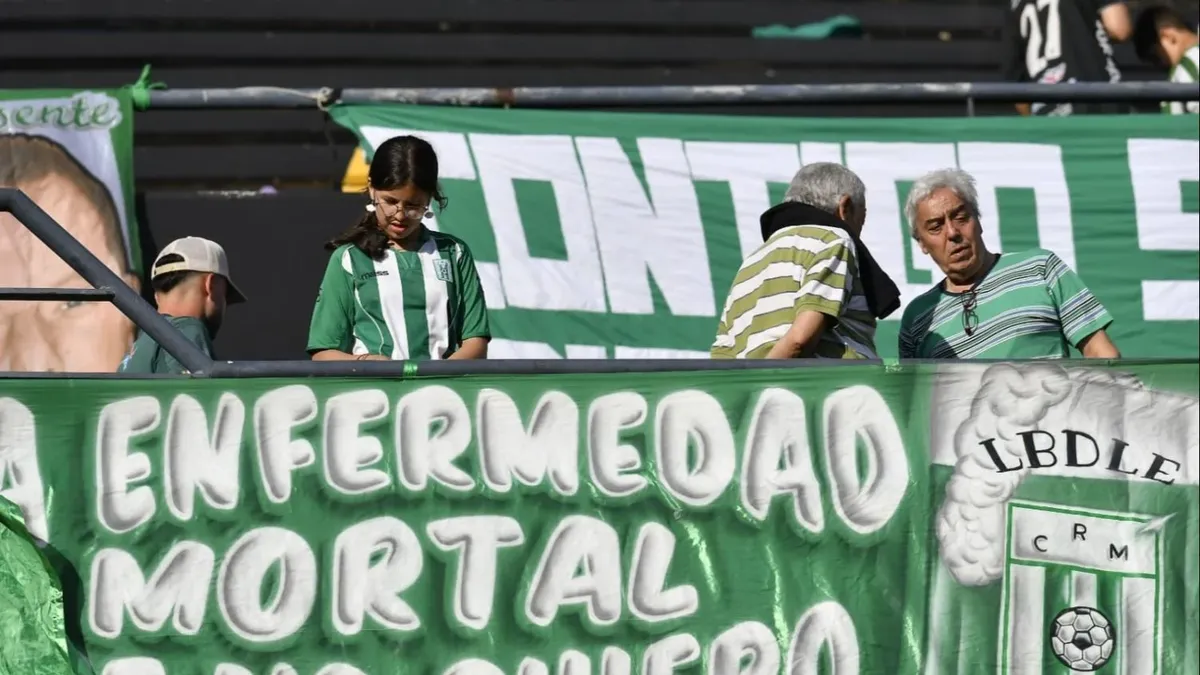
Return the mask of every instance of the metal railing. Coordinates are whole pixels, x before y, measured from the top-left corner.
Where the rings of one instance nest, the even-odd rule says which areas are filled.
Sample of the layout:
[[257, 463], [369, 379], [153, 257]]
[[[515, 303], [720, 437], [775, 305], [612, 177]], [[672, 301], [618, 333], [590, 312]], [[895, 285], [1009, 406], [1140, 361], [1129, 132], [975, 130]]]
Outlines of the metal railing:
[[292, 89], [273, 87], [149, 90], [148, 107], [152, 109], [209, 109], [226, 108], [261, 109], [325, 107], [336, 104], [398, 104], [488, 107], [558, 108], [672, 105], [914, 103], [965, 103], [968, 115], [973, 115], [976, 102], [1036, 102], [1053, 103], [1084, 102], [1147, 102], [1200, 100], [1200, 85], [1157, 81], [1153, 82], [1089, 82], [1054, 84], [1022, 83], [906, 83], [741, 85], [466, 88], [338, 88]]
[[212, 368], [213, 361], [190, 342], [147, 302], [23, 192], [13, 188], [0, 188], [0, 212], [9, 212], [36, 237], [91, 285], [91, 289], [38, 288], [0, 288], [0, 300], [19, 301], [69, 300], [84, 301], [110, 301], [140, 329], [145, 331], [184, 366], [195, 373], [203, 373]]

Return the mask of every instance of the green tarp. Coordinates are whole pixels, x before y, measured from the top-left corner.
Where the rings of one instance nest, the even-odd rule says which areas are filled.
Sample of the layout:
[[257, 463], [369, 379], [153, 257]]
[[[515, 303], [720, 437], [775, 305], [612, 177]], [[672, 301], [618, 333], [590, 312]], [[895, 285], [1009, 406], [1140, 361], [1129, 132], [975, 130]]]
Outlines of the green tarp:
[[[36, 539], [27, 531], [21, 509], [8, 500], [0, 497], [0, 673], [35, 675], [86, 675], [92, 672], [85, 656], [77, 649], [78, 645], [68, 642], [67, 620], [76, 621], [78, 617], [65, 617], [63, 585], [52, 559], [57, 557], [53, 550], [44, 550], [45, 542]], [[58, 561], [59, 569], [70, 569], [70, 564]]]

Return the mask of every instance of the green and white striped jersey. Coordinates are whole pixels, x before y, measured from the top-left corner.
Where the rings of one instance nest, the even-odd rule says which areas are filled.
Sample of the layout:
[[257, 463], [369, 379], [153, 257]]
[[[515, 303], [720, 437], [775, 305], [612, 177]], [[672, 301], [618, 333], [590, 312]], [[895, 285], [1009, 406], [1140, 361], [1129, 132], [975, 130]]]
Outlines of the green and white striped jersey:
[[899, 334], [899, 354], [901, 358], [948, 359], [1028, 359], [1069, 358], [1071, 346], [1076, 346], [1087, 337], [1111, 324], [1112, 318], [1098, 300], [1084, 285], [1080, 277], [1052, 252], [1040, 248], [1017, 253], [1004, 253], [986, 277], [976, 286], [973, 327], [971, 335], [966, 334], [964, 302], [968, 294], [946, 292], [941, 283], [914, 299], [904, 311]]
[[348, 353], [382, 355], [398, 360], [442, 360], [459, 348], [463, 340], [473, 337], [490, 337], [484, 294], [471, 253], [465, 243], [452, 235], [426, 230], [421, 248], [415, 252], [390, 248], [381, 260], [373, 260], [359, 248], [349, 244], [339, 247], [330, 258], [314, 308], [307, 348], [310, 353], [333, 348]]
[[[1200, 45], [1196, 45], [1187, 51], [1180, 63], [1172, 68], [1169, 76], [1170, 82], [1185, 83], [1195, 83], [1200, 81]], [[1163, 112], [1170, 114], [1195, 114], [1200, 113], [1200, 101], [1175, 101], [1162, 103]]]
[[710, 352], [712, 358], [765, 358], [776, 342], [784, 336], [799, 312], [813, 309], [837, 320], [836, 325], [821, 336], [814, 356], [822, 358], [877, 359], [874, 342], [876, 321], [869, 309], [858, 276], [854, 244], [849, 234], [841, 229], [816, 225], [802, 225], [783, 228], [775, 233], [756, 251], [747, 257], [736, 275], [718, 327], [718, 334]]

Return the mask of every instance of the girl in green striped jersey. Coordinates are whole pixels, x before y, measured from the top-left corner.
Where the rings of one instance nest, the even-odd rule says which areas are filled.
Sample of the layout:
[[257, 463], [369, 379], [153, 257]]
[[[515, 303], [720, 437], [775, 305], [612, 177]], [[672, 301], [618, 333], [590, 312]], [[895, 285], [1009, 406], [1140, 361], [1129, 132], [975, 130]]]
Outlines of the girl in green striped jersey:
[[423, 222], [433, 201], [442, 209], [447, 203], [438, 185], [438, 159], [431, 144], [412, 135], [390, 138], [377, 148], [368, 172], [370, 201], [362, 220], [326, 246], [333, 251], [316, 300], [307, 347], [314, 360], [421, 360], [486, 358], [490, 333], [482, 286], [469, 248], [458, 238], [426, 228]]

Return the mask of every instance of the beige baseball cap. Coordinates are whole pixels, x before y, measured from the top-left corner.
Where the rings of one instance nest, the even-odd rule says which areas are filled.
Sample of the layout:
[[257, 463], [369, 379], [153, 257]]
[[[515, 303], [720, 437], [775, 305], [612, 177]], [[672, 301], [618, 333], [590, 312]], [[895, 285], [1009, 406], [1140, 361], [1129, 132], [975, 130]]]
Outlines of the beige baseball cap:
[[[218, 244], [210, 240], [198, 237], [184, 237], [170, 243], [159, 252], [151, 271], [151, 280], [165, 273], [184, 271], [213, 273], [221, 275], [226, 279], [228, 286], [227, 302], [231, 304], [245, 302], [246, 298], [233, 282], [229, 274], [228, 262], [224, 249]], [[159, 260], [168, 255], [178, 255], [184, 260], [160, 264]]]

